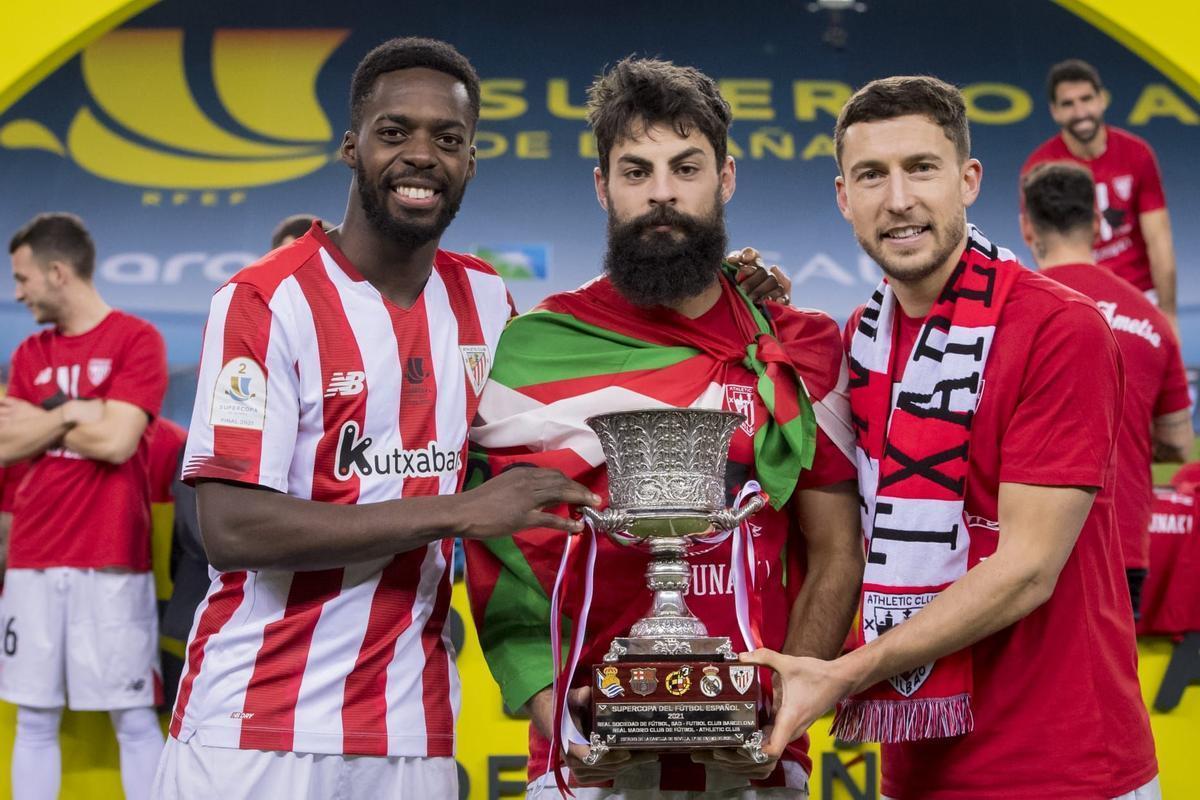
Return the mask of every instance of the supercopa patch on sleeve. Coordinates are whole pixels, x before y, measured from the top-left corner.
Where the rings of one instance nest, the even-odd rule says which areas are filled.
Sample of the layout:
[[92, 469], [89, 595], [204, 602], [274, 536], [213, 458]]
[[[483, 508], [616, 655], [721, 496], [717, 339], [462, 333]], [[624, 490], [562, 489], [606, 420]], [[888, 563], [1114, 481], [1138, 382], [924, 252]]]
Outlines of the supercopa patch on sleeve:
[[222, 426], [258, 430], [263, 430], [265, 423], [267, 396], [267, 381], [262, 367], [255, 361], [246, 357], [237, 357], [225, 363], [218, 376], [214, 390], [209, 422], [213, 427]]

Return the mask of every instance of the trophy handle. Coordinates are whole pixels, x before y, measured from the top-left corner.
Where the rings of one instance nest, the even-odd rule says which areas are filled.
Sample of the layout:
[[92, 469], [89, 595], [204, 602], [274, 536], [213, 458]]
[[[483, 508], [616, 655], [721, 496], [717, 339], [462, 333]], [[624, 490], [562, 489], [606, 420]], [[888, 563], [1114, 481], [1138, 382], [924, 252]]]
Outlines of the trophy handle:
[[628, 545], [630, 541], [614, 535], [627, 528], [630, 520], [627, 512], [610, 507], [602, 511], [597, 511], [589, 506], [581, 506], [581, 512], [583, 517], [592, 523], [593, 527], [605, 533], [617, 544]]
[[766, 502], [762, 494], [756, 494], [747, 501], [744, 505], [737, 509], [724, 509], [711, 514], [710, 519], [715, 527], [720, 530], [730, 530], [737, 527], [748, 518], [763, 508]]
[[767, 762], [770, 758], [762, 751], [763, 736], [763, 732], [760, 730], [754, 732], [741, 747], [748, 753], [753, 761], [757, 764], [762, 764]]

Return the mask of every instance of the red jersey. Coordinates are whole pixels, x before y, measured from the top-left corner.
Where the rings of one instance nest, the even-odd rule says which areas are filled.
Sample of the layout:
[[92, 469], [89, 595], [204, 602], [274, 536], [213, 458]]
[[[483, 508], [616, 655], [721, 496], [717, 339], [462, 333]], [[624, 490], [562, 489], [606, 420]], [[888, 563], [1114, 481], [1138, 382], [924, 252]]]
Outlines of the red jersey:
[[1139, 635], [1180, 635], [1200, 629], [1200, 530], [1196, 526], [1196, 496], [1193, 488], [1178, 490], [1171, 487], [1155, 487], [1150, 528], [1150, 568], [1142, 591], [1142, 616], [1137, 628]]
[[14, 507], [16, 491], [27, 470], [27, 462], [17, 462], [6, 467], [0, 465], [0, 512], [11, 513]]
[[172, 487], [178, 470], [179, 458], [187, 437], [187, 431], [175, 422], [160, 416], [151, 423], [148, 460], [148, 476], [150, 484], [150, 497], [152, 503], [170, 503], [174, 500]]
[[1093, 245], [1095, 260], [1143, 291], [1153, 289], [1146, 246], [1140, 226], [1139, 215], [1164, 208], [1166, 204], [1159, 167], [1152, 149], [1143, 139], [1110, 125], [1106, 125], [1107, 139], [1105, 152], [1094, 159], [1084, 160], [1071, 154], [1061, 133], [1046, 141], [1029, 156], [1021, 170], [1022, 176], [1040, 162], [1070, 161], [1084, 165], [1091, 171], [1096, 185], [1097, 210], [1102, 214], [1101, 226]]
[[[1011, 798], [1112, 798], [1149, 782], [1157, 772], [1153, 741], [1138, 684], [1134, 629], [1113, 504], [1115, 442], [1120, 420], [1123, 374], [1118, 346], [1103, 317], [1090, 300], [1042, 275], [1027, 271], [1018, 277], [999, 317], [971, 435], [964, 511], [980, 521], [975, 536], [998, 528], [999, 483], [1101, 487], [1077, 541], [1060, 574], [1051, 598], [1024, 618], [972, 646], [974, 730], [965, 736], [882, 746], [885, 796], [931, 800], [1007, 800]], [[910, 353], [923, 320], [898, 316], [897, 353]], [[861, 310], [852, 316], [847, 330], [857, 326]]]
[[[118, 465], [89, 459], [58, 446], [29, 461], [29, 473], [18, 489], [14, 503], [14, 521], [10, 536], [9, 567], [37, 569], [52, 567], [100, 568], [113, 567], [139, 571], [150, 570], [150, 502], [147, 475], [149, 427], [132, 457]], [[39, 405], [56, 397], [123, 401], [139, 407], [151, 418], [158, 415], [167, 385], [166, 349], [160, 333], [148, 322], [114, 309], [96, 327], [80, 335], [67, 336], [50, 327], [24, 340], [13, 354], [9, 395]]]
[[1118, 459], [1116, 512], [1125, 567], [1145, 569], [1150, 565], [1150, 540], [1148, 531], [1152, 500], [1152, 422], [1157, 417], [1189, 407], [1188, 385], [1177, 338], [1165, 316], [1139, 291], [1107, 271], [1087, 263], [1051, 267], [1042, 273], [1094, 300], [1110, 324], [1121, 352], [1126, 373], [1123, 419], [1117, 445]]

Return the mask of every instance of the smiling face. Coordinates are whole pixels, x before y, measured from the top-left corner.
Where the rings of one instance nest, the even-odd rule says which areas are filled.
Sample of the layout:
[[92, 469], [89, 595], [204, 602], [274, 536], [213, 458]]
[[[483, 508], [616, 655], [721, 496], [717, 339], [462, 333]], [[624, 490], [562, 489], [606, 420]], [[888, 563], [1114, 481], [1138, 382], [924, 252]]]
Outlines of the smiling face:
[[856, 123], [845, 129], [841, 162], [843, 174], [836, 179], [838, 209], [851, 224], [861, 246], [894, 282], [917, 284], [945, 270], [948, 275], [965, 243], [965, 210], [974, 202], [979, 190], [982, 168], [976, 159], [961, 160], [954, 145], [939, 125], [923, 115], [909, 115], [876, 121]]
[[716, 280], [726, 245], [723, 206], [733, 194], [735, 183], [734, 163], [730, 157], [718, 168], [714, 149], [706, 137], [693, 126], [686, 138], [669, 124], [637, 125], [635, 136], [616, 142], [610, 150], [607, 179], [599, 168], [594, 171], [598, 201], [609, 214], [608, 248], [604, 266], [614, 285], [628, 300], [640, 306], [669, 305], [700, 294]]
[[62, 302], [61, 293], [61, 283], [57, 278], [63, 265], [58, 265], [57, 269], [44, 267], [39, 263], [30, 246], [26, 244], [17, 248], [11, 255], [12, 271], [14, 282], [14, 297], [16, 301], [25, 305], [30, 311], [38, 324], [56, 323]]
[[368, 221], [387, 238], [409, 247], [417, 247], [439, 238], [457, 213], [467, 184], [475, 173], [474, 129], [467, 91], [461, 81], [445, 73], [425, 68], [411, 68], [381, 74], [364, 104], [360, 129], [346, 134], [342, 145], [342, 160], [354, 169], [357, 194]]
[[1055, 87], [1055, 99], [1050, 105], [1050, 112], [1055, 122], [1063, 129], [1064, 133], [1085, 144], [1091, 142], [1101, 131], [1103, 124], [1103, 116], [1107, 106], [1107, 96], [1089, 81], [1063, 81]]

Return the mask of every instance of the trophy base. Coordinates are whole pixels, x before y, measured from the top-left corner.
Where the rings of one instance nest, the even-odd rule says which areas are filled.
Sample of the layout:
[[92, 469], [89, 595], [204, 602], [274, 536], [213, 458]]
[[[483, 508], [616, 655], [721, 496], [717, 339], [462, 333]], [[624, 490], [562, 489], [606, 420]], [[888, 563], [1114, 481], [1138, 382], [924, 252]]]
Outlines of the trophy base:
[[[654, 654], [656, 640], [633, 638], [615, 640], [605, 663], [593, 666], [591, 748], [584, 762], [595, 765], [609, 749], [654, 750], [664, 752], [719, 748], [744, 748], [755, 763], [765, 763], [758, 714], [761, 689], [755, 667], [730, 662], [732, 655], [724, 652], [729, 646], [728, 637], [705, 637], [703, 643], [715, 642], [715, 646], [702, 648], [699, 641], [691, 641], [691, 651], [677, 656]], [[613, 651], [625, 651], [614, 657]]]

